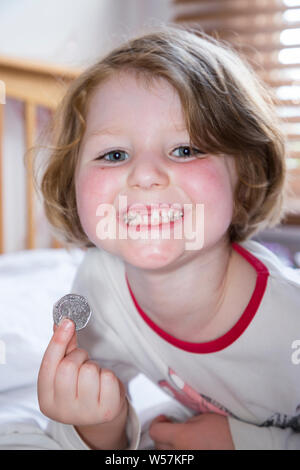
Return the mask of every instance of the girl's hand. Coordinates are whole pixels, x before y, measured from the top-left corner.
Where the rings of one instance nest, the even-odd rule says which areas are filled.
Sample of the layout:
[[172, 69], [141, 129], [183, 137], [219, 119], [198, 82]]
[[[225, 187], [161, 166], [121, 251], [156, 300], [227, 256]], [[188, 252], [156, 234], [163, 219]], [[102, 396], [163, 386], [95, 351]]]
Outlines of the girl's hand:
[[54, 333], [43, 357], [38, 378], [38, 398], [40, 408], [43, 414], [56, 421], [79, 426], [107, 423], [117, 418], [124, 409], [126, 402], [125, 388], [112, 371], [100, 368], [96, 362], [89, 360], [88, 354], [85, 350], [77, 348], [77, 340], [74, 322], [65, 318], [58, 327], [54, 324]]
[[234, 450], [234, 445], [230, 431], [227, 417], [212, 413], [205, 413], [193, 417], [182, 423], [174, 423], [163, 415], [157, 416], [152, 422], [149, 428], [149, 435], [154, 442], [156, 449], [167, 450]]

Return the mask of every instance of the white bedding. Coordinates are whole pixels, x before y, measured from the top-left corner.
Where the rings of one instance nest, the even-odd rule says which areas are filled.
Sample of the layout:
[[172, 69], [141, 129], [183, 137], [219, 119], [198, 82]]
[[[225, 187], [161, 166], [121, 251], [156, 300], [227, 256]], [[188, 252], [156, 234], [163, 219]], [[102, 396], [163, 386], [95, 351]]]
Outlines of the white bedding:
[[[0, 256], [0, 296], [1, 300], [0, 333], [0, 426], [9, 423], [21, 423], [38, 425], [45, 430], [47, 426], [47, 418], [39, 411], [36, 389], [37, 376], [43, 354], [52, 335], [52, 308], [55, 301], [70, 291], [76, 269], [83, 255], [83, 251], [76, 249], [68, 251], [64, 249], [40, 249], [32, 251], [24, 251]], [[157, 410], [157, 414], [168, 408], [173, 400], [141, 374], [129, 384], [133, 405], [142, 418], [143, 423], [148, 417], [147, 409]]]

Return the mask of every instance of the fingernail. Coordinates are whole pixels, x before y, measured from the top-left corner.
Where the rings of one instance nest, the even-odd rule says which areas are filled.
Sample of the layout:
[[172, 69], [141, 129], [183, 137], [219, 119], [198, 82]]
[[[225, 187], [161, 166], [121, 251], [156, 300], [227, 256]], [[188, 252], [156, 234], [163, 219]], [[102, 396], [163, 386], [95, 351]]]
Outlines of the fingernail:
[[67, 318], [64, 318], [60, 321], [59, 326], [61, 326], [63, 330], [67, 331], [71, 329], [73, 324], [72, 320], [71, 320]]
[[155, 418], [159, 421], [171, 421], [170, 418], [163, 414], [159, 415]]

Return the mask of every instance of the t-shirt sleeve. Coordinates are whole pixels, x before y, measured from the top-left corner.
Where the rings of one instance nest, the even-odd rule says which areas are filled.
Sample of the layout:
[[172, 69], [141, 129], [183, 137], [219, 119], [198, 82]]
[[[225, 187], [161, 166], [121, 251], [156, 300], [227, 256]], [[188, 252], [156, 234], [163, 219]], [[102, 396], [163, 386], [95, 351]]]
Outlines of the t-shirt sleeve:
[[43, 430], [35, 423], [26, 423], [8, 423], [0, 425], [0, 450], [62, 450], [61, 444], [55, 440], [54, 436], [47, 433], [48, 432]]
[[[58, 442], [62, 450], [90, 450], [90, 447], [83, 441], [73, 425], [66, 424], [55, 421], [50, 421], [48, 428], [48, 432], [52, 437], [57, 444]], [[128, 411], [128, 417], [126, 427], [126, 434], [129, 444], [126, 450], [134, 450], [138, 449], [141, 433], [139, 419], [129, 399], [128, 402], [129, 406]]]
[[[51, 420], [50, 419], [46, 429], [41, 429], [37, 423], [9, 423], [0, 425], [0, 450], [90, 450], [90, 447], [81, 439], [74, 426]], [[128, 418], [126, 428], [126, 433], [130, 444], [127, 449], [132, 450], [137, 449], [140, 438], [140, 425], [135, 412], [131, 404], [129, 404]]]
[[300, 450], [300, 432], [295, 432], [292, 428], [282, 429], [273, 426], [267, 427], [262, 427], [241, 421], [231, 417], [228, 418], [231, 433], [234, 444], [236, 450]]
[[[86, 327], [77, 333], [78, 343], [78, 347], [85, 349], [88, 353], [90, 359], [97, 361], [100, 367], [112, 370], [124, 385], [126, 390], [126, 396], [129, 404], [128, 413], [128, 417], [126, 425], [126, 433], [129, 444], [127, 450], [137, 449], [140, 441], [141, 428], [138, 416], [132, 404], [128, 385], [131, 380], [139, 374], [139, 370], [134, 366], [134, 358], [130, 357], [127, 349], [121, 337], [120, 332], [115, 330], [103, 315], [101, 309], [105, 302], [107, 302], [105, 285], [95, 275], [93, 268], [93, 252], [87, 252], [83, 261], [79, 267], [75, 276], [70, 292], [79, 294], [85, 296], [89, 303], [92, 311], [91, 319]], [[57, 422], [53, 422], [50, 428], [50, 431], [56, 441], [60, 443], [64, 449], [89, 449], [85, 442], [81, 439], [74, 426]], [[117, 315], [118, 311], [112, 311], [110, 315]]]

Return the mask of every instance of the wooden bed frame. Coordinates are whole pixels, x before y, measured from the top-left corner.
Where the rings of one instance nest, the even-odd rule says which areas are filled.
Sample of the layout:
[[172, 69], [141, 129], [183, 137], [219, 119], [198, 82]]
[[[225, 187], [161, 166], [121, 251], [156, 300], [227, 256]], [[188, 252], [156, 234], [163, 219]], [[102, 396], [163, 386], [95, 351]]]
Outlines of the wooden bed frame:
[[[61, 67], [32, 61], [27, 61], [15, 58], [0, 56], [0, 78], [2, 85], [1, 91], [5, 90], [5, 98], [12, 98], [20, 101], [24, 103], [25, 137], [25, 152], [35, 144], [36, 118], [36, 111], [38, 106], [44, 107], [52, 111], [56, 108], [70, 82], [80, 74], [82, 70]], [[26, 245], [25, 249], [35, 249], [35, 235], [36, 231], [34, 213], [34, 189], [31, 171], [28, 171], [26, 177], [26, 194], [27, 214]], [[0, 100], [0, 253], [5, 253], [4, 240], [3, 207], [4, 203], [3, 198], [3, 177], [2, 164], [3, 160], [2, 149], [4, 126], [4, 113], [5, 99]], [[32, 166], [32, 158], [29, 151], [26, 163], [28, 169], [31, 170]], [[53, 238], [52, 247], [54, 248], [62, 246]]]
[[[36, 107], [41, 106], [53, 111], [65, 92], [66, 88], [72, 80], [76, 78], [82, 71], [81, 69], [67, 68], [47, 64], [40, 62], [29, 61], [10, 57], [0, 56], [0, 82], [2, 86], [1, 90], [5, 89], [6, 97], [16, 99], [24, 103], [25, 135], [25, 151], [33, 146], [36, 127]], [[34, 249], [36, 231], [34, 209], [34, 187], [31, 172], [28, 171], [26, 177], [26, 196], [27, 212], [26, 245], [25, 249]], [[4, 128], [4, 105], [0, 95], [0, 254], [5, 252], [4, 242], [3, 203], [2, 143]], [[293, 225], [300, 225], [300, 201], [296, 200], [296, 204], [299, 209], [299, 214], [294, 213], [284, 219], [284, 224]], [[51, 245], [54, 249], [62, 246], [57, 240], [52, 239]], [[28, 153], [26, 164], [30, 170], [32, 167], [31, 155]]]

